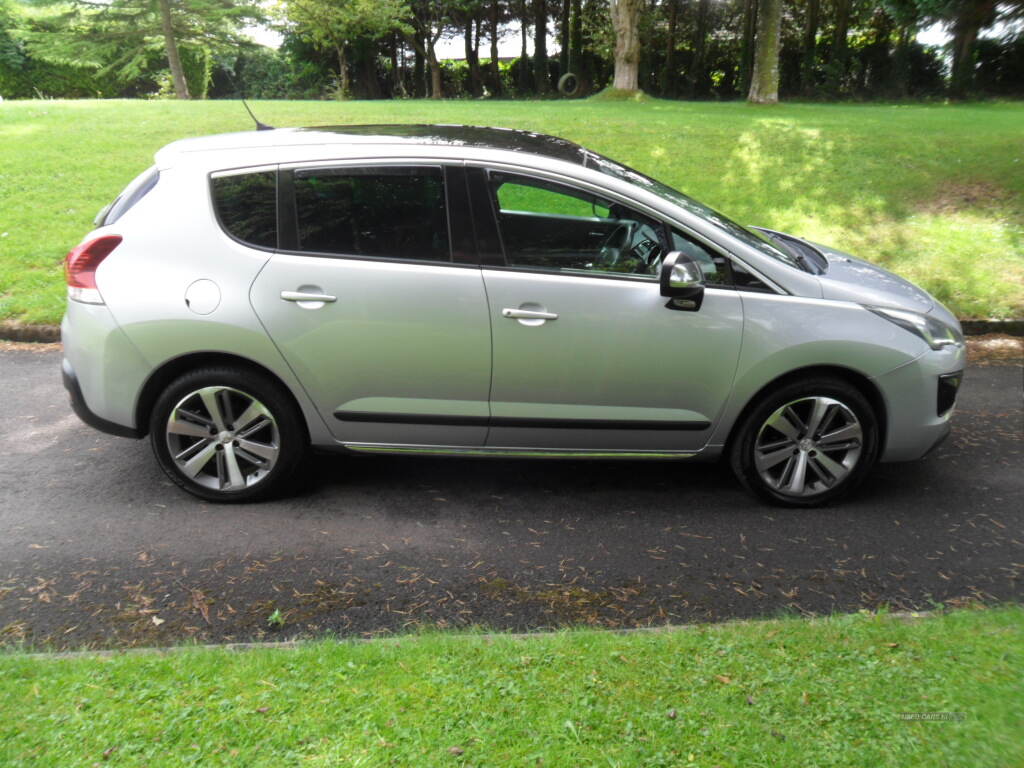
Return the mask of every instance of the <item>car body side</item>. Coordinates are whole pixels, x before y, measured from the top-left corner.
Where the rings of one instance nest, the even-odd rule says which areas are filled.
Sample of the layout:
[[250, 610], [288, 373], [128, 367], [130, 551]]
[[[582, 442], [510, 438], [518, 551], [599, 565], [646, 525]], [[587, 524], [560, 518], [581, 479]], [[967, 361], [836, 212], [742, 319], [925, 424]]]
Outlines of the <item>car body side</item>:
[[[398, 163], [475, 166], [512, 170], [595, 191], [655, 217], [726, 254], [775, 289], [772, 294], [709, 286], [707, 292], [738, 292], [742, 306], [742, 335], [733, 375], [719, 384], [729, 393], [699, 449], [686, 452], [714, 459], [725, 449], [734, 428], [758, 394], [783, 379], [825, 369], [850, 379], [863, 389], [876, 406], [885, 437], [882, 461], [918, 459], [949, 431], [949, 413], [936, 413], [934, 378], [964, 369], [963, 346], [933, 350], [922, 340], [870, 312], [851, 298], [826, 298], [822, 279], [773, 260], [699, 217], [643, 189], [581, 165], [507, 151], [445, 146], [348, 143], [191, 151], [187, 142], [158, 153], [159, 184], [113, 225], [95, 230], [88, 238], [115, 231], [125, 241], [99, 267], [96, 278], [105, 306], [70, 301], [64, 322], [65, 372], [75, 378], [90, 413], [141, 438], [148, 429], [146, 412], [162, 379], [185, 364], [229, 357], [270, 373], [290, 392], [304, 416], [311, 442], [315, 447], [344, 449], [346, 441], [338, 439], [255, 312], [249, 291], [275, 252], [237, 243], [217, 223], [210, 194], [210, 174], [233, 169], [270, 170], [287, 167]], [[185, 290], [197, 280], [212, 280], [220, 289], [219, 305], [210, 315], [197, 315], [184, 304]], [[935, 311], [948, 323], [951, 317], [937, 302]]]

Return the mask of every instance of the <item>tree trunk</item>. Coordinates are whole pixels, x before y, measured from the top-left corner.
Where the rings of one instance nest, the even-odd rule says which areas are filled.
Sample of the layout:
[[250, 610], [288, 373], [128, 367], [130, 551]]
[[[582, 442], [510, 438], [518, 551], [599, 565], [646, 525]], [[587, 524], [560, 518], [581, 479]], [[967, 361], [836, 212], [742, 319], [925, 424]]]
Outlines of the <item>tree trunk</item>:
[[613, 88], [617, 90], [634, 91], [638, 90], [638, 76], [640, 52], [639, 41], [639, 16], [645, 0], [611, 0], [611, 17], [616, 38]]
[[427, 56], [430, 73], [431, 90], [430, 99], [441, 99], [443, 96], [443, 91], [440, 65], [436, 56], [435, 48], [435, 44], [431, 41], [427, 50]]
[[423, 54], [421, 45], [417, 43], [413, 43], [414, 58], [413, 73], [413, 96], [416, 98], [422, 98], [426, 93], [426, 88], [425, 57]]
[[527, 52], [528, 28], [529, 23], [527, 15], [528, 12], [526, 0], [521, 0], [521, 15], [520, 19], [521, 23], [521, 47], [520, 64], [518, 70], [518, 84], [520, 93], [525, 94], [529, 89], [528, 55]]
[[404, 55], [401, 55], [401, 40], [397, 33], [392, 34], [392, 43], [390, 47], [390, 57], [392, 66], [393, 82], [393, 93], [401, 98], [407, 97], [407, 94], [404, 82]]
[[894, 95], [899, 98], [906, 98], [909, 94], [910, 43], [913, 29], [909, 26], [900, 26], [898, 33], [898, 39], [892, 59], [892, 79]]
[[967, 96], [973, 83], [975, 66], [974, 57], [975, 46], [980, 30], [994, 21], [995, 0], [962, 0], [952, 27], [953, 39], [953, 57], [950, 80], [950, 95], [956, 98], [963, 98]]
[[536, 89], [538, 93], [545, 94], [549, 92], [550, 88], [548, 68], [547, 41], [547, 23], [548, 17], [546, 0], [533, 0], [535, 36], [534, 47], [534, 65]]
[[355, 86], [359, 91], [357, 98], [379, 99], [383, 98], [378, 75], [377, 64], [379, 45], [374, 39], [365, 38], [358, 41], [355, 47], [358, 58], [358, 75], [356, 79]]
[[587, 77], [584, 71], [583, 48], [582, 0], [571, 0], [570, 45], [569, 67], [580, 80], [580, 91], [585, 90]]
[[662, 74], [661, 92], [666, 96], [673, 97], [677, 95], [676, 69], [675, 56], [676, 52], [679, 0], [668, 0], [668, 35], [664, 68]]
[[162, 28], [168, 62], [171, 71], [176, 97], [180, 99], [190, 99], [188, 87], [184, 74], [174, 33], [169, 0], [159, 0]]
[[847, 40], [851, 7], [851, 0], [836, 0], [835, 23], [829, 67], [829, 89], [834, 96], [843, 89], [847, 70], [848, 47]]
[[705, 94], [707, 37], [708, 33], [708, 23], [710, 0], [699, 0], [697, 17], [693, 43], [694, 50], [693, 65], [690, 75], [691, 95], [694, 99]]
[[758, 0], [746, 0], [743, 23], [743, 38], [741, 47], [740, 66], [740, 76], [739, 89], [740, 93], [749, 93], [751, 85], [754, 63], [755, 40], [756, 34], [758, 11]]
[[807, 6], [803, 36], [803, 46], [800, 79], [802, 92], [806, 96], [812, 95], [815, 87], [814, 78], [814, 73], [816, 61], [816, 45], [818, 29], [820, 21], [820, 0], [807, 0]]
[[499, 0], [492, 0], [490, 7], [490, 57], [489, 68], [491, 80], [491, 88], [493, 96], [501, 96], [502, 92], [502, 87], [499, 62], [499, 53], [498, 48], [500, 11]]
[[569, 62], [571, 46], [570, 30], [571, 8], [571, 0], [563, 0], [561, 15], [560, 42], [559, 67], [559, 76], [563, 75], [569, 71]]
[[466, 20], [464, 33], [465, 54], [469, 72], [469, 88], [470, 92], [473, 97], [478, 97], [482, 95], [482, 86], [477, 48], [474, 42], [474, 19], [471, 17]]
[[753, 74], [748, 99], [750, 103], [767, 104], [776, 104], [778, 100], [779, 68], [779, 54], [781, 23], [781, 0], [760, 0], [759, 6]]
[[347, 62], [344, 45], [340, 45], [336, 47], [339, 75], [339, 87], [341, 98], [348, 98], [350, 94], [350, 85]]

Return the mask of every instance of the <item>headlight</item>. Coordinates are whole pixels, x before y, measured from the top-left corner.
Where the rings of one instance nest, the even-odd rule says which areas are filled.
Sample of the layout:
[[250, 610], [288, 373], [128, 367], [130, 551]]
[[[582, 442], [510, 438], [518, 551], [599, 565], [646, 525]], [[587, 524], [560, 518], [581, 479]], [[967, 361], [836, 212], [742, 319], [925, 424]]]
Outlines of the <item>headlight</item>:
[[934, 350], [938, 350], [948, 346], [962, 346], [964, 342], [962, 336], [958, 331], [932, 316], [905, 310], [870, 306], [865, 305], [866, 309], [916, 335], [923, 340]]

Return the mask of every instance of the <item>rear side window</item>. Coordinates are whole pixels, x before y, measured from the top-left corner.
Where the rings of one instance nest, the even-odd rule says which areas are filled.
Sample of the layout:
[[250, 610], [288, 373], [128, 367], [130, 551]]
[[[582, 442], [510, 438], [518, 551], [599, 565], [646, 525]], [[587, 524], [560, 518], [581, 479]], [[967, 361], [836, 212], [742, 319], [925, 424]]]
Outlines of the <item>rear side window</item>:
[[96, 223], [100, 226], [106, 226], [114, 223], [155, 187], [159, 179], [159, 170], [155, 167], [151, 167], [135, 178], [115, 200], [97, 218]]
[[298, 170], [293, 175], [296, 215], [297, 247], [300, 251], [342, 255], [395, 258], [434, 261], [450, 261], [451, 257], [445, 193], [442, 171], [439, 167], [371, 167]]
[[212, 191], [215, 210], [220, 224], [230, 235], [247, 244], [265, 248], [277, 248], [277, 236], [276, 171], [260, 171], [212, 178]]

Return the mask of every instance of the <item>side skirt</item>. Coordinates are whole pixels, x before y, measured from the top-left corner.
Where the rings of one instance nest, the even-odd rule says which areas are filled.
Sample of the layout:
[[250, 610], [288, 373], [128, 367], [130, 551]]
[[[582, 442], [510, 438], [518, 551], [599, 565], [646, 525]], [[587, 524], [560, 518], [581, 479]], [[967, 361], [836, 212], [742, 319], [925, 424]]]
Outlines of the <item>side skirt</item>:
[[673, 460], [694, 458], [700, 455], [702, 451], [648, 451], [523, 448], [434, 446], [367, 443], [342, 443], [340, 447], [348, 451], [373, 454], [390, 454], [511, 458], [553, 458], [576, 459]]

